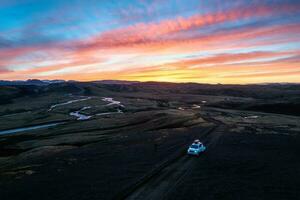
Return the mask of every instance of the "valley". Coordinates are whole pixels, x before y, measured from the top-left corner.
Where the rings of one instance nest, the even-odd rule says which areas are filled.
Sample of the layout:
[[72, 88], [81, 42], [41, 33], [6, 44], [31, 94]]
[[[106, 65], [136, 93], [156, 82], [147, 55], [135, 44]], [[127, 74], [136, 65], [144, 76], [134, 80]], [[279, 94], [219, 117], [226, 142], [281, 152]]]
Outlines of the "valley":
[[[1, 199], [72, 199], [75, 195], [77, 199], [184, 199], [296, 199], [299, 195], [300, 118], [297, 112], [300, 93], [300, 85], [213, 85], [158, 83], [122, 83], [106, 84], [95, 82], [65, 82], [39, 86], [34, 85], [8, 86], [1, 86], [0, 125], [0, 189]], [[196, 139], [200, 139], [207, 147], [207, 151], [198, 157], [186, 156], [187, 147]], [[271, 107], [279, 104], [292, 107], [283, 112], [279, 109], [268, 110], [260, 108], [264, 105]], [[36, 188], [33, 193], [30, 188]]]

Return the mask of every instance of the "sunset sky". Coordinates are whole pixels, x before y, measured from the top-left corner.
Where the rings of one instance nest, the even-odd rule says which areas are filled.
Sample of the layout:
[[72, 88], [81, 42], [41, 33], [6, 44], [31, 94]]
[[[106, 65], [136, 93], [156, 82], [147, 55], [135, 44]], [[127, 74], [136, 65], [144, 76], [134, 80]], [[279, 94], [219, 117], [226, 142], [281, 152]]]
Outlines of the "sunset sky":
[[81, 0], [0, 0], [0, 80], [52, 79], [78, 80], [84, 81], [110, 79], [123, 80], [215, 83], [241, 83], [300, 82], [300, 0], [279, 0], [275, 1], [265, 0], [154, 0]]

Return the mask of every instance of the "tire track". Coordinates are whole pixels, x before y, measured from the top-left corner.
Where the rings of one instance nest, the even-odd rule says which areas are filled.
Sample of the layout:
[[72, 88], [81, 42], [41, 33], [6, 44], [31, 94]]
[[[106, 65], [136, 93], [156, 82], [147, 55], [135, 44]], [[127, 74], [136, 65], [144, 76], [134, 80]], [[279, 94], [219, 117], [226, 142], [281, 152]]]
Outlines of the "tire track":
[[[138, 199], [163, 199], [168, 194], [176, 188], [191, 170], [197, 160], [194, 158], [186, 154], [186, 147], [182, 147], [180, 153], [173, 159], [168, 160], [168, 161], [157, 169], [156, 172], [151, 175], [145, 177], [137, 184], [131, 188], [127, 192], [118, 195], [116, 199], [127, 199], [131, 200]], [[204, 134], [200, 138], [204, 143], [208, 147], [212, 146], [216, 143], [218, 139], [221, 134], [221, 131], [225, 126], [218, 123], [217, 126], [210, 129]]]
[[[223, 124], [222, 124], [217, 127], [209, 134], [203, 139], [202, 140], [205, 145], [207, 148], [206, 152], [207, 151], [208, 151], [214, 147], [221, 136], [225, 129], [226, 131], [226, 126]], [[177, 189], [179, 188], [179, 187], [182, 183], [185, 177], [191, 173], [194, 169], [194, 162], [198, 161], [196, 159], [192, 159], [192, 163], [188, 171], [176, 181], [170, 184], [170, 188], [164, 193], [162, 195], [159, 199], [168, 199], [170, 198], [166, 198], [171, 194]]]

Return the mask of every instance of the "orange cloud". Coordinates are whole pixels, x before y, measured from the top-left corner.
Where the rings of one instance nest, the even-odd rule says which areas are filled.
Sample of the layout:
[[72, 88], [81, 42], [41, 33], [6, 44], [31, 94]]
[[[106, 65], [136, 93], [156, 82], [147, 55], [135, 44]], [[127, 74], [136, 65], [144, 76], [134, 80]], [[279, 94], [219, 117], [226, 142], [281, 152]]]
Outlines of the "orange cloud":
[[256, 59], [265, 58], [271, 58], [280, 56], [291, 55], [291, 52], [250, 52], [248, 53], [228, 54], [221, 54], [202, 58], [192, 59], [187, 60], [175, 63], [175, 65], [185, 66], [189, 67], [198, 66], [204, 66], [208, 64], [217, 66], [219, 64], [229, 63], [233, 63], [239, 61], [244, 61]]

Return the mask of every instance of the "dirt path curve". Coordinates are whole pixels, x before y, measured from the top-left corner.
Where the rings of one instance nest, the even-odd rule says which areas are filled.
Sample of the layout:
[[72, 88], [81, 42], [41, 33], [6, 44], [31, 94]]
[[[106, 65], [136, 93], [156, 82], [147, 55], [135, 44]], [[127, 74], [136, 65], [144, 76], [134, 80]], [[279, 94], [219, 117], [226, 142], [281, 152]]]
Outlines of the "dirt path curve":
[[[120, 198], [123, 199], [133, 200], [136, 199], [145, 199], [143, 200], [153, 199], [157, 200], [160, 199], [164, 199], [172, 190], [176, 189], [176, 187], [184, 178], [187, 174], [193, 170], [193, 167], [198, 158], [193, 157], [186, 155], [184, 152], [181, 157], [175, 161], [171, 163], [162, 169], [154, 176], [143, 182], [130, 194], [125, 198]], [[225, 125], [218, 123], [216, 127], [210, 130], [200, 138], [207, 146], [208, 150], [214, 146], [222, 133], [224, 131]]]

